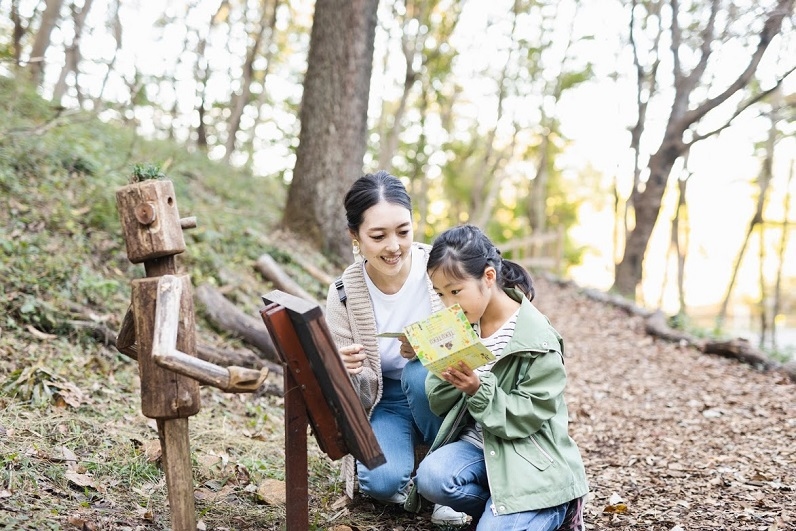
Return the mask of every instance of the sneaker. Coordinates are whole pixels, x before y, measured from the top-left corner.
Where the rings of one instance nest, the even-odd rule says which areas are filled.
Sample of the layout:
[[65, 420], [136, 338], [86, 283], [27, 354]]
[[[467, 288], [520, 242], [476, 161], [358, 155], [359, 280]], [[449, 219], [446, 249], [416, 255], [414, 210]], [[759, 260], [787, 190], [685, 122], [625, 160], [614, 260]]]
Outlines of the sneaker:
[[431, 517], [431, 522], [440, 525], [464, 525], [469, 521], [466, 513], [456, 511], [449, 507], [436, 504], [435, 503]]

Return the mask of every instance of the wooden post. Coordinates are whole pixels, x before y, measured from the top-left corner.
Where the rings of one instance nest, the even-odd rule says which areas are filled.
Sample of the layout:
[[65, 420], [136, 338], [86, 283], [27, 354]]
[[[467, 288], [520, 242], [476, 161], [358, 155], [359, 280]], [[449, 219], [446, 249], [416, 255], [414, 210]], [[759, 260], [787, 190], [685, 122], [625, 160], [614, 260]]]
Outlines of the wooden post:
[[332, 459], [338, 459], [350, 453], [371, 468], [384, 464], [385, 460], [362, 406], [356, 394], [334, 345], [318, 304], [276, 290], [263, 297], [266, 307], [260, 312], [274, 343], [278, 355], [285, 366], [285, 446], [287, 497], [287, 531], [306, 531], [309, 525], [307, 451], [307, 429], [309, 424], [321, 449]]

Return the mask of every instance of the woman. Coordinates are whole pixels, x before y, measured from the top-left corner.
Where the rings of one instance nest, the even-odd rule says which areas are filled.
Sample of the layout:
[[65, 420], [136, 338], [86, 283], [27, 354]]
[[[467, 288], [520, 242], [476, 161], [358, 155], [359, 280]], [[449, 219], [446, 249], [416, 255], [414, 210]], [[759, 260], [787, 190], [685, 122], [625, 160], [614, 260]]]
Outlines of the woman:
[[[433, 443], [442, 420], [431, 412], [425, 392], [426, 371], [407, 342], [392, 338], [376, 337], [379, 333], [400, 331], [407, 325], [424, 318], [442, 307], [426, 273], [429, 246], [413, 242], [412, 210], [410, 198], [401, 180], [383, 171], [358, 178], [346, 194], [344, 202], [355, 262], [343, 272], [341, 286], [333, 284], [329, 289], [326, 310], [327, 323], [355, 389], [368, 415], [372, 428], [386, 459], [386, 463], [372, 470], [357, 461], [356, 472], [362, 492], [382, 502], [403, 504], [411, 487], [415, 445]], [[440, 524], [465, 524], [467, 516], [444, 506], [435, 506], [431, 521]], [[348, 455], [343, 462], [347, 494], [353, 498], [355, 474], [353, 459]]]

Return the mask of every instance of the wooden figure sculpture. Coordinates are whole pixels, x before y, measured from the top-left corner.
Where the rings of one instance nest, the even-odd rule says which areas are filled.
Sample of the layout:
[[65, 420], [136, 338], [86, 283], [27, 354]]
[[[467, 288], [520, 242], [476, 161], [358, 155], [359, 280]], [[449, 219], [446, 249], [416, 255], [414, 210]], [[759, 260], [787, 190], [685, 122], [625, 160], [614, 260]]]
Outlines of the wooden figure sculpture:
[[267, 376], [267, 369], [257, 370], [238, 367], [222, 367], [196, 358], [195, 320], [190, 276], [177, 273], [175, 256], [185, 251], [183, 229], [196, 227], [196, 218], [180, 218], [178, 211], [172, 182], [167, 180], [147, 180], [128, 185], [117, 191], [116, 198], [129, 260], [134, 263], [144, 263], [146, 278], [132, 280], [131, 306], [124, 318], [117, 340], [117, 349], [138, 361], [141, 384], [141, 406], [143, 415], [157, 420], [173, 531], [196, 531], [188, 426], [188, 418], [200, 410], [199, 383], [208, 384], [228, 392], [254, 392]]

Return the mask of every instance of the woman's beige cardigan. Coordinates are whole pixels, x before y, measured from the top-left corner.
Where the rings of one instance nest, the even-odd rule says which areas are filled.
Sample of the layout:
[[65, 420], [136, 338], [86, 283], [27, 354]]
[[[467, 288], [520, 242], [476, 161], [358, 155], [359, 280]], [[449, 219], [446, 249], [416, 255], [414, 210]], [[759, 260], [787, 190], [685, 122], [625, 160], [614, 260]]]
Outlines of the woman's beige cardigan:
[[[367, 355], [362, 372], [352, 377], [351, 382], [364, 407], [369, 419], [373, 409], [382, 397], [382, 378], [380, 356], [378, 348], [377, 329], [374, 311], [364, 275], [363, 263], [354, 263], [346, 268], [342, 276], [347, 299], [344, 305], [340, 300], [337, 288], [333, 283], [329, 288], [325, 315], [328, 327], [338, 349], [356, 343], [363, 345]], [[342, 472], [346, 482], [346, 494], [353, 499], [355, 487], [356, 471], [353, 457], [350, 455], [343, 457]], [[433, 312], [443, 308], [442, 303], [433, 289], [430, 279], [426, 276]], [[424, 256], [424, 265], [427, 261], [431, 246], [420, 243], [413, 243], [413, 252], [421, 252]]]

